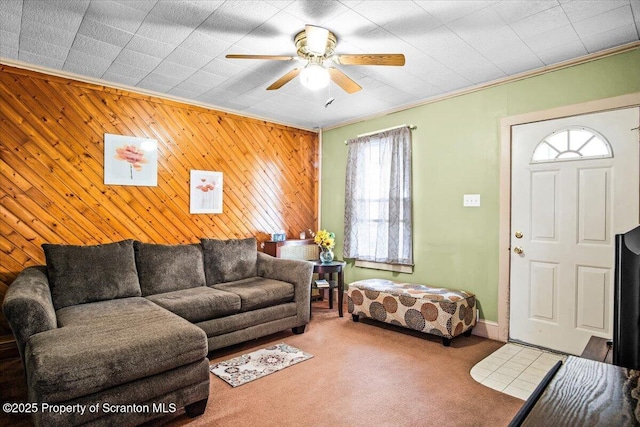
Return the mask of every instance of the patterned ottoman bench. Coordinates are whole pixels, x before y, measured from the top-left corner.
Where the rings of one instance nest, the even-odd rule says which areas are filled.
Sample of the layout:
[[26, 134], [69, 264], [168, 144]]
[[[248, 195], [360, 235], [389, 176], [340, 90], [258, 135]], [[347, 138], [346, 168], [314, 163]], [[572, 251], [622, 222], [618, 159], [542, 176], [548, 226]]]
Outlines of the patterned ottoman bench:
[[353, 320], [357, 322], [361, 316], [396, 325], [436, 335], [442, 337], [444, 346], [449, 346], [452, 338], [461, 334], [469, 337], [476, 322], [476, 302], [475, 295], [468, 292], [443, 288], [435, 288], [422, 285], [395, 282], [381, 279], [368, 279], [350, 283], [348, 289], [348, 311], [352, 314]]

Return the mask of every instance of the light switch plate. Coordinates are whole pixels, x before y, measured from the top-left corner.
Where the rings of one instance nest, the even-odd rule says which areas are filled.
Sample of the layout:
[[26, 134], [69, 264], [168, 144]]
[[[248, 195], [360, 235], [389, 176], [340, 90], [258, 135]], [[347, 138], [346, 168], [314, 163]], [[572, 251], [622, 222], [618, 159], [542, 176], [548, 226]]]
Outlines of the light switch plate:
[[463, 206], [466, 207], [479, 207], [480, 205], [480, 194], [465, 194], [463, 197]]

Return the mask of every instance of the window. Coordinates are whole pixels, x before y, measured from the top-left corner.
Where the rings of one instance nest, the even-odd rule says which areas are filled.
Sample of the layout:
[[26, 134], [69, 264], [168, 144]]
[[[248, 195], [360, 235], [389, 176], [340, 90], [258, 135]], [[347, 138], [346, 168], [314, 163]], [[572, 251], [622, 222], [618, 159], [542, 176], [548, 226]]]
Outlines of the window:
[[348, 156], [345, 199], [345, 227], [344, 256], [359, 261], [397, 265], [412, 265], [411, 172], [411, 133], [409, 127], [401, 127], [373, 135], [356, 138], [348, 141]]
[[604, 137], [599, 134], [595, 131], [585, 128], [568, 128], [551, 134], [545, 138], [539, 143], [534, 151], [531, 163], [538, 163], [559, 161], [589, 159], [594, 158], [609, 158], [613, 157], [611, 147]]

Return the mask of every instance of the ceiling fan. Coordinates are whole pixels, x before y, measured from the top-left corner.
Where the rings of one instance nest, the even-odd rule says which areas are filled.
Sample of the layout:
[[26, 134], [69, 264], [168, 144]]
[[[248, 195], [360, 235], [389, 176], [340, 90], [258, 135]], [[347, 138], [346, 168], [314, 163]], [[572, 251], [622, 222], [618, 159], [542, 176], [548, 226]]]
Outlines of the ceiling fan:
[[404, 54], [336, 54], [335, 49], [337, 42], [336, 36], [329, 30], [314, 25], [306, 25], [304, 30], [298, 33], [294, 38], [294, 43], [297, 50], [297, 56], [271, 55], [254, 55], [228, 54], [225, 58], [236, 59], [257, 59], [287, 61], [299, 61], [304, 64], [300, 67], [296, 67], [270, 85], [266, 90], [277, 90], [299, 75], [303, 85], [311, 89], [319, 89], [328, 85], [330, 79], [349, 94], [359, 91], [362, 87], [337, 68], [329, 64], [333, 63], [343, 65], [370, 65], [403, 66], [405, 62]]

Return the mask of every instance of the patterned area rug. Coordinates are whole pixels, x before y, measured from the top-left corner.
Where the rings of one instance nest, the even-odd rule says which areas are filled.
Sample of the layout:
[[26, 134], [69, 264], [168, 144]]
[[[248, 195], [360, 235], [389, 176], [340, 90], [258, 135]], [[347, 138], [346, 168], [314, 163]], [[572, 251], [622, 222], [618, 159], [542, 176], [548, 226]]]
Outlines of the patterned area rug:
[[298, 349], [283, 343], [282, 343], [260, 350], [233, 358], [210, 366], [210, 372], [214, 374], [232, 386], [236, 387], [260, 378], [285, 368], [312, 358], [313, 356]]

